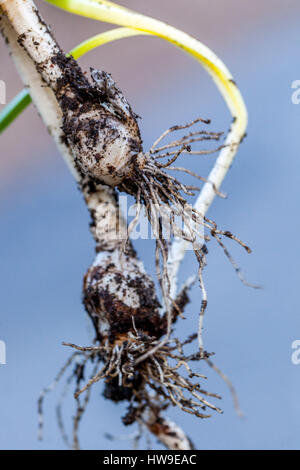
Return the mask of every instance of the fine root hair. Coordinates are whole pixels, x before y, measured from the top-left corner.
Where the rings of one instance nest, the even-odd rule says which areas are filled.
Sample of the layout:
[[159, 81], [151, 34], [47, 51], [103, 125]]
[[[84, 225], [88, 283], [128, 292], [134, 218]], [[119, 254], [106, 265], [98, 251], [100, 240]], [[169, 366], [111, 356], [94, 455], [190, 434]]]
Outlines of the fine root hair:
[[[236, 263], [222, 240], [223, 237], [233, 240], [249, 253], [250, 249], [244, 242], [227, 230], [219, 230], [217, 224], [202, 214], [188, 202], [188, 197], [193, 196], [202, 189], [196, 186], [184, 184], [174, 176], [174, 172], [183, 172], [203, 182], [207, 182], [207, 179], [184, 167], [173, 165], [180, 156], [184, 154], [202, 156], [213, 154], [224, 148], [224, 143], [212, 149], [202, 150], [193, 150], [193, 144], [206, 141], [219, 142], [224, 133], [220, 132], [212, 132], [205, 129], [191, 130], [195, 125], [200, 123], [207, 126], [211, 121], [199, 118], [187, 124], [174, 126], [164, 132], [154, 143], [148, 153], [145, 154], [145, 162], [142, 169], [138, 169], [134, 181], [124, 182], [120, 189], [135, 195], [136, 199], [136, 215], [128, 228], [128, 239], [123, 241], [122, 252], [124, 252], [126, 244], [134, 228], [138, 223], [142, 207], [144, 206], [156, 242], [155, 255], [155, 261], [157, 276], [160, 286], [165, 310], [168, 318], [166, 335], [151, 353], [154, 353], [167, 342], [170, 337], [172, 321], [172, 313], [174, 309], [174, 300], [170, 295], [171, 287], [170, 283], [169, 248], [171, 239], [175, 237], [183, 239], [191, 244], [199, 266], [198, 274], [200, 286], [202, 291], [202, 300], [199, 318], [198, 339], [201, 356], [204, 350], [202, 337], [203, 321], [208, 300], [203, 278], [203, 270], [206, 264], [207, 244], [213, 238], [222, 249], [234, 268], [241, 281], [246, 285], [254, 287], [259, 287], [247, 282], [244, 278], [239, 267]], [[183, 130], [190, 130], [186, 134], [170, 142], [163, 144], [164, 139], [172, 133]], [[215, 193], [221, 197], [227, 197], [214, 186]], [[147, 357], [143, 354], [136, 362], [142, 361]]]

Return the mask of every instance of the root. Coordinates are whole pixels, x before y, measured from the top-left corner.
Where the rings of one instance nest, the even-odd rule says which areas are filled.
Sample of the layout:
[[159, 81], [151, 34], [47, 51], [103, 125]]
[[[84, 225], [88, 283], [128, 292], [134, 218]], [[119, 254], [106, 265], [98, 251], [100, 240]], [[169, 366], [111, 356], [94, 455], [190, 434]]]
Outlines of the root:
[[[75, 368], [67, 378], [57, 408], [58, 425], [64, 441], [69, 448], [80, 450], [79, 436], [80, 424], [89, 404], [92, 388], [102, 379], [108, 388], [104, 396], [117, 402], [123, 400], [129, 401], [128, 411], [122, 420], [125, 425], [137, 423], [140, 430], [137, 441], [143, 431], [149, 431], [170, 449], [188, 449], [193, 448], [190, 441], [176, 424], [162, 417], [162, 413], [172, 405], [187, 413], [202, 419], [211, 418], [211, 412], [223, 413], [211, 400], [221, 400], [220, 395], [205, 390], [202, 383], [208, 378], [194, 369], [190, 364], [202, 360], [217, 372], [228, 385], [234, 398], [236, 410], [239, 410], [237, 397], [233, 387], [228, 378], [213, 364], [210, 354], [203, 350], [190, 355], [184, 354], [184, 348], [200, 336], [195, 333], [182, 341], [177, 338], [168, 338], [162, 346], [160, 340], [149, 336], [136, 327], [134, 317], [132, 317], [132, 328], [127, 334], [127, 338], [120, 344], [110, 342], [104, 337], [92, 346], [81, 346], [71, 343], [62, 343], [75, 350], [50, 386], [43, 391], [39, 399], [39, 421], [43, 424], [43, 401], [46, 393], [54, 390], [70, 366], [75, 362]], [[71, 437], [66, 433], [62, 418], [62, 406], [73, 379], [76, 383], [74, 394], [76, 401], [76, 411], [73, 420], [73, 428]], [[188, 302], [187, 291], [194, 281], [191, 277], [183, 287], [173, 305], [172, 318], [173, 324]], [[168, 322], [167, 311], [162, 318], [162, 326]], [[92, 368], [88, 380], [84, 382], [87, 370]]]
[[[202, 335], [204, 316], [207, 306], [208, 299], [203, 279], [203, 270], [205, 266], [206, 242], [215, 239], [232, 265], [241, 281], [246, 285], [253, 287], [258, 287], [247, 282], [242, 275], [238, 266], [222, 241], [221, 237], [229, 238], [237, 243], [250, 253], [251, 249], [229, 231], [219, 230], [215, 222], [204, 216], [187, 201], [186, 197], [195, 195], [195, 191], [201, 190], [197, 187], [185, 185], [176, 178], [168, 173], [169, 170], [187, 173], [201, 181], [208, 182], [205, 178], [186, 168], [173, 165], [180, 156], [185, 153], [192, 155], [206, 155], [219, 151], [222, 145], [212, 150], [192, 150], [192, 144], [205, 141], [219, 141], [223, 133], [204, 130], [191, 131], [182, 137], [164, 145], [159, 145], [172, 132], [188, 129], [198, 123], [210, 124], [209, 120], [198, 118], [190, 123], [168, 129], [156, 140], [148, 153], [144, 155], [145, 163], [142, 169], [138, 169], [133, 183], [125, 181], [120, 188], [136, 196], [137, 204], [136, 216], [129, 226], [127, 240], [123, 240], [122, 253], [123, 253], [130, 234], [138, 222], [142, 204], [143, 204], [156, 241], [155, 260], [157, 276], [161, 289], [167, 320], [167, 334], [154, 349], [142, 355], [135, 363], [138, 364], [158, 352], [159, 348], [164, 346], [169, 341], [174, 313], [174, 302], [170, 294], [171, 289], [168, 266], [169, 248], [170, 241], [174, 236], [183, 239], [191, 244], [199, 265], [198, 275], [202, 294], [202, 300], [199, 318], [198, 339], [201, 359], [203, 358], [204, 350]], [[213, 184], [214, 191], [221, 197], [225, 197]], [[165, 163], [159, 163], [158, 159], [168, 158]]]
[[[160, 142], [171, 133], [177, 131], [187, 129], [191, 127], [200, 122], [206, 124], [206, 125], [211, 123], [212, 122], [208, 119], [197, 118], [191, 122], [184, 125], [175, 125], [168, 129], [155, 141], [150, 150], [150, 154], [157, 153], [161, 150], [157, 147]], [[184, 136], [183, 138], [179, 139], [180, 142], [184, 141], [188, 139], [192, 136], [205, 134], [206, 135], [222, 135], [222, 133], [216, 134], [218, 133], [211, 133], [204, 131], [196, 132], [194, 132], [189, 134], [188, 136]], [[174, 141], [173, 144], [177, 142], [179, 141]]]
[[[202, 359], [214, 370], [219, 374], [229, 387], [233, 397], [235, 408], [238, 414], [242, 416], [237, 395], [229, 379], [211, 360], [211, 355], [204, 351], [201, 358], [200, 353], [185, 355], [183, 351], [184, 346], [191, 343], [197, 338], [197, 334], [192, 335], [182, 342], [176, 338], [169, 341], [137, 367], [134, 363], [136, 358], [147, 349], [152, 350], [158, 340], [148, 337], [133, 326], [133, 331], [128, 334], [128, 340], [121, 347], [117, 345], [106, 349], [108, 356], [104, 359], [102, 346], [96, 347], [84, 347], [69, 343], [63, 344], [77, 350], [70, 357], [50, 386], [42, 392], [39, 403], [41, 405], [45, 395], [56, 387], [69, 366], [76, 360], [76, 366], [71, 374], [67, 379], [57, 407], [57, 415], [59, 428], [66, 446], [75, 450], [80, 450], [79, 437], [80, 424], [88, 406], [92, 388], [100, 379], [104, 379], [107, 384], [116, 383], [115, 393], [122, 391], [120, 400], [125, 399], [129, 401], [128, 411], [122, 420], [125, 425], [138, 424], [140, 430], [126, 437], [118, 438], [107, 435], [109, 439], [124, 439], [133, 440], [136, 446], [144, 431], [149, 431], [155, 435], [170, 449], [181, 449], [193, 448], [192, 444], [176, 424], [162, 417], [162, 413], [172, 405], [187, 413], [202, 419], [208, 419], [211, 415], [207, 410], [222, 413], [221, 409], [209, 400], [214, 399], [222, 399], [218, 394], [207, 391], [201, 386], [200, 380], [205, 381], [207, 377], [193, 370], [190, 365], [191, 362], [198, 362]], [[75, 395], [76, 401], [76, 411], [73, 420], [72, 445], [63, 425], [61, 409], [72, 380], [76, 381]], [[85, 372], [89, 365], [94, 365], [88, 382], [83, 386]], [[44, 413], [41, 406], [39, 416]], [[100, 367], [100, 362], [104, 362], [104, 366]]]
[[[77, 356], [77, 353], [73, 353], [70, 357], [62, 367], [53, 381], [50, 385], [42, 390], [38, 399], [38, 429], [39, 427], [38, 435], [38, 439], [41, 440], [43, 439], [44, 417], [43, 407], [45, 396], [49, 393], [55, 390], [55, 389], [64, 375], [67, 370], [71, 365], [74, 361]], [[73, 373], [72, 376], [73, 378]]]
[[[78, 435], [80, 423], [83, 416], [89, 403], [90, 399], [90, 394], [91, 390], [87, 390], [89, 391], [86, 393], [82, 404], [79, 397], [76, 398], [77, 407], [76, 409], [76, 413], [73, 419], [73, 450], [80, 450], [80, 447]], [[77, 381], [77, 385], [75, 395], [79, 390], [79, 386], [82, 379], [83, 381], [83, 373], [87, 362], [89, 359], [88, 357], [85, 362], [81, 366], [81, 373]], [[92, 372], [91, 378], [95, 375], [100, 361], [98, 357], [95, 367]]]
[[234, 405], [235, 410], [237, 414], [241, 419], [244, 415], [240, 407], [239, 400], [237, 393], [232, 383], [228, 377], [223, 372], [223, 371], [216, 366], [211, 359], [207, 358], [206, 357], [206, 362], [221, 378], [226, 384], [228, 387], [232, 397]]
[[139, 430], [129, 434], [119, 435], [116, 436], [109, 433], [105, 433], [106, 440], [107, 439], [111, 441], [131, 441], [133, 445], [132, 446], [134, 450], [138, 449], [139, 442], [143, 434], [143, 426], [139, 425]]
[[[204, 390], [199, 381], [207, 378], [192, 370], [188, 362], [201, 359], [199, 353], [191, 356], [185, 355], [183, 351], [184, 346], [191, 343], [195, 338], [194, 334], [181, 343], [178, 339], [171, 339], [137, 366], [135, 363], [137, 358], [153, 349], [159, 344], [159, 340], [150, 337], [135, 328], [133, 323], [133, 328], [128, 334], [128, 340], [119, 345], [84, 347], [68, 343], [63, 343], [76, 350], [61, 370], [53, 383], [57, 386], [63, 375], [76, 357], [76, 366], [73, 372], [67, 379], [57, 409], [58, 424], [65, 443], [70, 447], [70, 439], [65, 430], [62, 418], [61, 407], [72, 380], [76, 381], [75, 395], [77, 405], [75, 415], [73, 419], [72, 444], [72, 449], [80, 449], [78, 434], [81, 421], [89, 403], [92, 387], [102, 378], [108, 385], [112, 384], [129, 401], [128, 413], [123, 418], [124, 424], [140, 423], [146, 429], [158, 431], [152, 420], [150, 427], [148, 416], [156, 416], [160, 423], [160, 413], [171, 405], [175, 406], [185, 412], [203, 419], [212, 416], [206, 410], [222, 413], [221, 409], [210, 402], [207, 398], [221, 399], [218, 395]], [[83, 386], [84, 375], [89, 364], [93, 364], [93, 369], [88, 381]], [[44, 390], [38, 403], [41, 405], [46, 391]], [[207, 360], [211, 356], [205, 352], [204, 356]], [[54, 389], [52, 385], [47, 388], [47, 392]], [[160, 427], [160, 437], [163, 441], [162, 431]], [[105, 348], [106, 356], [102, 356]], [[43, 411], [40, 407], [40, 416]], [[100, 362], [104, 362], [101, 367]]]
[[63, 416], [63, 406], [68, 393], [70, 388], [71, 382], [73, 381], [74, 377], [74, 372], [72, 371], [71, 375], [68, 377], [63, 388], [60, 398], [56, 406], [56, 414], [57, 422], [59, 430], [61, 437], [67, 448], [71, 448], [71, 443], [70, 445], [69, 437], [65, 428]]
[[[140, 355], [153, 350], [159, 341], [140, 332], [131, 331], [128, 335], [128, 340], [120, 346], [116, 345], [111, 348], [105, 364], [81, 389], [76, 391], [75, 398], [79, 399], [80, 395], [89, 391], [92, 386], [101, 379], [109, 380], [116, 379], [119, 387], [131, 388], [133, 402], [137, 408], [136, 417], [142, 416], [144, 409], [152, 409], [153, 397], [149, 390], [155, 391], [155, 398], [157, 402], [166, 401], [186, 412], [201, 418], [207, 418], [211, 416], [203, 412], [207, 408], [221, 413], [221, 409], [209, 402], [203, 395], [220, 398], [218, 395], [203, 391], [198, 382], [193, 382], [193, 378], [203, 378], [204, 376], [192, 371], [188, 363], [190, 358], [182, 352], [183, 345], [177, 340], [171, 340], [150, 355], [136, 367], [135, 361]], [[182, 366], [187, 373], [188, 377], [184, 377], [178, 371]], [[193, 360], [201, 359], [200, 354], [192, 356]], [[205, 352], [202, 357], [206, 359], [210, 356]], [[140, 386], [135, 386], [137, 375]], [[191, 342], [191, 337], [186, 343]], [[174, 366], [169, 362], [174, 361]], [[84, 351], [88, 348], [80, 348]]]

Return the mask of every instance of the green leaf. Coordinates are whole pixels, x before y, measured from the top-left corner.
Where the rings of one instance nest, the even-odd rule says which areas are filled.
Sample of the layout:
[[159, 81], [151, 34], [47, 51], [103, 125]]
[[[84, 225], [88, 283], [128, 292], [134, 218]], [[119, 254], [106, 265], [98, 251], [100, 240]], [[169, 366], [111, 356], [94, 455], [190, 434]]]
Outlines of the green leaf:
[[31, 98], [29, 93], [27, 89], [23, 89], [2, 111], [0, 114], [0, 134], [16, 119], [31, 102]]

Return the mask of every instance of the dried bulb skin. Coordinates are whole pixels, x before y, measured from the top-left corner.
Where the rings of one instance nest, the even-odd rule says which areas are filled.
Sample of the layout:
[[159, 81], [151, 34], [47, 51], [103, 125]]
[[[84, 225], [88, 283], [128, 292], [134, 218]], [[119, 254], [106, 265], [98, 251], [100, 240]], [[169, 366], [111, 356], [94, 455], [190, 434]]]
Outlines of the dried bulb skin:
[[108, 73], [91, 68], [92, 84], [86, 79], [77, 63], [71, 58], [65, 58], [60, 52], [51, 60], [63, 69], [63, 78], [58, 79], [56, 89], [56, 95], [63, 112], [63, 124], [62, 128], [72, 151], [75, 163], [82, 174], [102, 183], [112, 186], [118, 186], [125, 178], [130, 178], [136, 168], [143, 165], [144, 159], [142, 152], [142, 142], [136, 117], [127, 101]]
[[92, 319], [98, 333], [100, 337], [107, 336], [112, 344], [118, 344], [128, 340], [128, 332], [137, 330], [157, 339], [165, 332], [158, 311], [160, 305], [157, 299], [153, 282], [146, 273], [142, 263], [135, 256], [133, 252], [124, 255], [121, 260], [119, 252], [109, 253], [98, 253], [95, 261], [85, 275], [83, 290], [83, 302], [88, 313]]

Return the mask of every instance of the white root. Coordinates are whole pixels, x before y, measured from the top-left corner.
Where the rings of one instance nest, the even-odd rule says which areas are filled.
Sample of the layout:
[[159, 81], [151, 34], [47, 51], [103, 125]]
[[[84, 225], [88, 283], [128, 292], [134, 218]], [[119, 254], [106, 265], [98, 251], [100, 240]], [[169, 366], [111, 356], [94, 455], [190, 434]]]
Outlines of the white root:
[[[214, 199], [217, 194], [226, 175], [232, 164], [234, 158], [236, 154], [237, 148], [243, 136], [235, 133], [236, 129], [234, 126], [227, 136], [224, 147], [222, 148], [218, 157], [198, 197], [194, 207], [202, 216], [203, 220]], [[168, 266], [168, 270], [170, 278], [171, 288], [171, 297], [175, 298], [177, 290], [177, 278], [179, 269], [182, 261], [183, 261], [186, 251], [189, 247], [189, 242], [177, 237], [173, 242], [169, 253]]]

